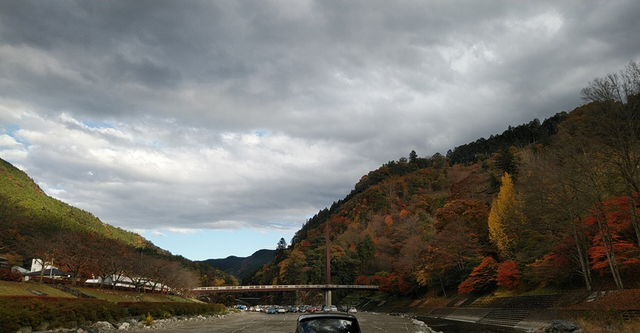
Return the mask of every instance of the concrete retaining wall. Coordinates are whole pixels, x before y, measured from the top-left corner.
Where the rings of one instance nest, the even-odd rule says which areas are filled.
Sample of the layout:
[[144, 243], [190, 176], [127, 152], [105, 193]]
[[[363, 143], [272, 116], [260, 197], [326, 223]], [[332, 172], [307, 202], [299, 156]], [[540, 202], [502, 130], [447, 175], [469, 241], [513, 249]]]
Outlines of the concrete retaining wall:
[[529, 330], [539, 329], [548, 326], [552, 321], [560, 319], [573, 320], [585, 315], [586, 311], [582, 310], [567, 310], [551, 308], [563, 295], [543, 295], [539, 296], [531, 296], [451, 300], [451, 301], [437, 305], [429, 300], [420, 300], [396, 302], [384, 302], [384, 304], [370, 304], [362, 310], [370, 311], [396, 313], [442, 319], [510, 327]]

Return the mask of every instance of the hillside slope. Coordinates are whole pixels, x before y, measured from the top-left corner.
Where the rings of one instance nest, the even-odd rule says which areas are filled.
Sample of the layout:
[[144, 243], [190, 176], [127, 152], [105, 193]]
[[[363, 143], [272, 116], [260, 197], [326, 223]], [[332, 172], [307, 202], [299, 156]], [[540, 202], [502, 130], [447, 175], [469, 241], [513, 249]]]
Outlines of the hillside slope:
[[[238, 284], [237, 279], [209, 265], [201, 265], [180, 256], [173, 255], [167, 251], [158, 247], [138, 234], [115, 227], [103, 222], [92, 214], [46, 195], [26, 173], [0, 158], [0, 255], [8, 259], [10, 265], [21, 265], [32, 258], [42, 258], [46, 261], [55, 260], [56, 265], [73, 276], [73, 283], [81, 283], [88, 278], [118, 276], [135, 280], [136, 288], [140, 288], [148, 279], [162, 281], [176, 289], [188, 289], [202, 285]], [[14, 280], [19, 278], [8, 272], [0, 274], [0, 279]]]
[[[25, 173], [4, 160], [0, 159], [0, 206], [4, 213], [0, 219], [0, 226], [4, 231], [0, 237], [7, 237], [9, 234], [8, 230], [23, 235], [29, 235], [37, 230], [41, 231], [62, 229], [74, 232], [89, 232], [109, 238], [117, 240], [136, 247], [154, 247], [152, 243], [137, 234], [106, 224], [89, 212], [74, 207], [46, 195], [34, 181]], [[30, 223], [20, 223], [15, 221], [28, 221]]]
[[445, 296], [456, 293], [482, 295], [499, 290], [515, 293], [548, 287], [563, 289], [580, 287], [585, 290], [637, 288], [640, 270], [640, 175], [637, 171], [640, 160], [640, 87], [639, 76], [634, 76], [636, 85], [623, 91], [629, 94], [618, 100], [597, 99], [617, 95], [600, 92], [613, 87], [595, 83], [582, 93], [593, 101], [568, 113], [562, 112], [543, 123], [549, 132], [539, 136], [540, 121], [507, 129], [503, 134], [454, 149], [445, 156], [438, 154], [422, 159], [413, 150], [410, 155], [387, 163], [364, 176], [347, 196], [309, 219], [295, 235], [288, 249], [277, 251], [273, 261], [246, 280], [253, 284], [284, 284], [325, 283], [325, 229], [330, 228], [331, 282], [338, 284], [377, 284], [383, 292], [405, 297], [428, 293]]

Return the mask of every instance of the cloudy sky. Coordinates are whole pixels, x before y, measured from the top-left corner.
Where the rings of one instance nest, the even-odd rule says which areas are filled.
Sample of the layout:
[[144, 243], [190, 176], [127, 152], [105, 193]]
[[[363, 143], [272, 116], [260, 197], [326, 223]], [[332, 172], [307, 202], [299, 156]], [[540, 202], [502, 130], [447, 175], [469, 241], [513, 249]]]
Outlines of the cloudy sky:
[[580, 90], [595, 78], [619, 71], [631, 61], [640, 61], [640, 3], [635, 1], [392, 1], [382, 0], [338, 1], [276, 0], [242, 1], [20, 1], [0, 0], [0, 156], [29, 174], [47, 194], [97, 215], [103, 222], [139, 233], [164, 249], [194, 260], [249, 255], [260, 248], [273, 248], [282, 236], [288, 241], [308, 218], [348, 193], [361, 176], [391, 160], [407, 157], [413, 149], [423, 158], [527, 122], [581, 106]]

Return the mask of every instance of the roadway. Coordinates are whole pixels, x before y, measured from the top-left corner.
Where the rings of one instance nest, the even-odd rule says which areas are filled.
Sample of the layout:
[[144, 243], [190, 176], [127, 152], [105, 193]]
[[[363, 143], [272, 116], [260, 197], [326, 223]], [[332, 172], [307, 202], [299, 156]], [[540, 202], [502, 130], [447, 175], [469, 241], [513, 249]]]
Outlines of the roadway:
[[[162, 330], [162, 333], [205, 333], [218, 332], [233, 333], [237, 332], [252, 333], [280, 332], [285, 333], [295, 331], [298, 314], [293, 313], [281, 314], [268, 314], [256, 312], [240, 312], [242, 313], [232, 314], [227, 316], [223, 319], [208, 321], [185, 322], [175, 326], [168, 327]], [[413, 333], [422, 332], [419, 327], [413, 324], [410, 319], [402, 316], [391, 316], [383, 314], [367, 313], [357, 313], [356, 316], [359, 320], [362, 332], [372, 332], [387, 333], [396, 332]], [[151, 330], [140, 330], [148, 333]]]

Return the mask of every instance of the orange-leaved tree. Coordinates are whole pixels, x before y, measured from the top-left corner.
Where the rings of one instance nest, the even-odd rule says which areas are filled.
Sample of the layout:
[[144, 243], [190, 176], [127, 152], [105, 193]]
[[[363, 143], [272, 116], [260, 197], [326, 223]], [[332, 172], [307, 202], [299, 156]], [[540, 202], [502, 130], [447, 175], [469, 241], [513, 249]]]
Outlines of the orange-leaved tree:
[[516, 236], [516, 230], [522, 225], [523, 217], [520, 208], [520, 203], [515, 194], [514, 185], [511, 176], [506, 172], [502, 178], [502, 183], [498, 196], [493, 200], [488, 219], [489, 236], [492, 243], [497, 247], [499, 256], [503, 259], [513, 259], [514, 253], [517, 241]]

